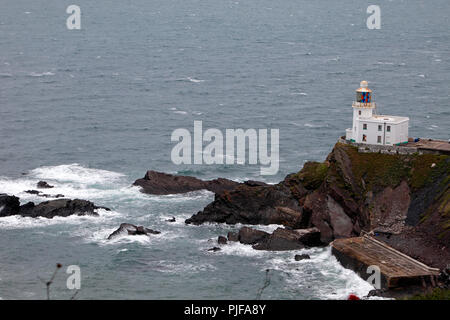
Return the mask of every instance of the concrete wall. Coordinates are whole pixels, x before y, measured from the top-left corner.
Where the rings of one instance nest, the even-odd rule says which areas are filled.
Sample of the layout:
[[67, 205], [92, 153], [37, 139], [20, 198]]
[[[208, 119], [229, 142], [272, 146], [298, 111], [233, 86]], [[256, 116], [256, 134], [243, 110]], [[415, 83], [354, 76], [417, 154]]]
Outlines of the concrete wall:
[[358, 148], [358, 152], [365, 153], [372, 153], [395, 154], [402, 154], [402, 155], [418, 153], [419, 154], [423, 154], [424, 152], [415, 147], [397, 146], [393, 145], [389, 145], [369, 144], [353, 142], [346, 140], [341, 137], [338, 142], [347, 144], [352, 145]]

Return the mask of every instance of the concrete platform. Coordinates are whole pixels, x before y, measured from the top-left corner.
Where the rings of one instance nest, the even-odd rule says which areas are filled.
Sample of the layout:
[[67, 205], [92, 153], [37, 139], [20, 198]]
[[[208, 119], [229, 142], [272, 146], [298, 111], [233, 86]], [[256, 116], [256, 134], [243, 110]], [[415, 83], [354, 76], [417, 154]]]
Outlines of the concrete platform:
[[436, 153], [443, 154], [450, 154], [450, 144], [448, 141], [442, 140], [437, 140], [431, 139], [421, 138], [418, 142], [410, 141], [406, 144], [402, 146], [410, 147], [414, 147], [421, 151]]
[[353, 270], [366, 280], [372, 275], [372, 272], [367, 273], [367, 268], [374, 265], [380, 267], [381, 279], [381, 288], [384, 289], [407, 287], [412, 285], [431, 286], [435, 285], [436, 278], [439, 274], [439, 269], [432, 268], [396, 250], [384, 243], [375, 239], [367, 235], [360, 237], [334, 240], [331, 244], [332, 248], [332, 252], [343, 266]]

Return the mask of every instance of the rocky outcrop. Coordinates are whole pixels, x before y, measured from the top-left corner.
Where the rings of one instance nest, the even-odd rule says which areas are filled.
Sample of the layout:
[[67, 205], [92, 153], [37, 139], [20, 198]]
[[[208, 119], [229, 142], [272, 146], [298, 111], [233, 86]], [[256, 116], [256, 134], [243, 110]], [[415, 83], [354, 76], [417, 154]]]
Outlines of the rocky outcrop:
[[142, 235], [159, 234], [162, 232], [154, 230], [141, 226], [137, 226], [132, 224], [126, 223], [122, 223], [119, 227], [119, 228], [109, 235], [107, 239], [109, 240], [114, 239], [123, 235]]
[[315, 228], [303, 229], [292, 230], [281, 228], [277, 228], [270, 236], [264, 239], [257, 244], [253, 246], [254, 249], [259, 250], [282, 251], [287, 250], [291, 250], [302, 249], [306, 247], [319, 246], [323, 244], [320, 240], [320, 233], [319, 229]]
[[140, 186], [143, 193], [162, 195], [183, 193], [205, 189], [217, 193], [221, 193], [225, 191], [234, 189], [239, 183], [226, 179], [221, 178], [208, 181], [204, 181], [190, 176], [184, 176], [172, 175], [150, 170], [146, 174], [143, 178], [136, 180], [133, 185]]
[[244, 227], [239, 230], [238, 236], [239, 242], [243, 243], [244, 244], [255, 244], [264, 240], [268, 238], [269, 237], [269, 233], [251, 228], [247, 227]]
[[[279, 251], [301, 249], [307, 247], [318, 246], [323, 245], [320, 240], [320, 232], [317, 228], [301, 229], [293, 229], [277, 228], [272, 234], [263, 231], [248, 227], [242, 227], [238, 233], [228, 233], [228, 241], [238, 241], [243, 244], [252, 245], [253, 249], [260, 250]], [[225, 237], [219, 236], [218, 243], [221, 244], [226, 244], [227, 242]]]
[[[360, 153], [357, 148], [347, 144], [337, 143], [324, 162], [307, 162], [299, 173], [289, 175], [277, 185], [260, 184], [256, 182], [243, 183], [231, 190], [226, 190], [215, 196], [215, 200], [185, 222], [189, 224], [199, 224], [210, 222], [234, 224], [238, 223], [254, 225], [259, 224], [280, 224], [289, 229], [317, 228], [320, 232], [320, 243], [328, 243], [335, 239], [358, 236], [362, 230], [369, 231], [389, 236], [390, 243], [393, 247], [433, 266], [441, 264], [431, 256], [440, 257], [446, 263], [450, 263], [450, 190], [450, 159], [449, 155], [425, 154], [400, 154]], [[278, 231], [277, 242], [294, 235]], [[421, 245], [410, 246], [413, 242]]]
[[0, 194], [0, 217], [15, 215], [19, 214], [20, 208], [20, 203], [19, 198], [14, 196], [10, 196], [6, 194]]
[[102, 209], [109, 210], [108, 208], [96, 206], [91, 201], [76, 199], [72, 200], [70, 199], [61, 199], [42, 202], [36, 205], [35, 203], [29, 202], [21, 206], [18, 198], [14, 196], [9, 196], [5, 194], [0, 194], [0, 217], [19, 215], [26, 217], [43, 217], [51, 219], [56, 216], [66, 217], [72, 215], [98, 215], [97, 210]]
[[217, 222], [231, 224], [239, 223], [248, 224], [282, 224], [295, 228], [300, 228], [306, 223], [303, 219], [303, 210], [298, 201], [293, 197], [289, 188], [283, 185], [269, 186], [251, 186], [243, 184], [231, 191], [225, 191], [221, 194], [216, 196], [215, 201], [210, 204], [202, 211], [185, 221], [189, 224], [201, 224], [205, 222]]

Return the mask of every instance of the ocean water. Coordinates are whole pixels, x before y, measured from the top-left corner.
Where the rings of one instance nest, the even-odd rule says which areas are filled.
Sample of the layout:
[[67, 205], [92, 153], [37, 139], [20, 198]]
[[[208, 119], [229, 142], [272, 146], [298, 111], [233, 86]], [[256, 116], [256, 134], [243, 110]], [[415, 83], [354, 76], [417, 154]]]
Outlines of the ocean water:
[[[0, 191], [19, 196], [22, 203], [44, 199], [23, 192], [34, 188], [37, 181], [45, 180], [56, 187], [44, 192], [89, 200], [111, 208], [113, 212], [100, 212], [100, 217], [72, 217], [47, 220], [16, 217], [0, 218], [0, 299], [45, 299], [45, 286], [41, 280], [50, 278], [56, 263], [81, 266], [82, 286], [77, 299], [254, 299], [265, 281], [266, 269], [270, 269], [270, 283], [261, 296], [265, 299], [343, 299], [350, 293], [365, 295], [372, 287], [350, 271], [341, 267], [327, 248], [282, 252], [261, 252], [241, 244], [226, 245], [216, 254], [205, 250], [216, 245], [216, 238], [240, 227], [215, 224], [188, 226], [183, 222], [215, 198], [211, 192], [203, 191], [180, 195], [155, 196], [142, 194], [132, 183], [149, 169], [196, 176], [203, 179], [223, 177], [240, 181], [250, 179], [276, 183], [289, 173], [298, 171], [307, 160], [322, 161], [351, 122], [354, 91], [362, 80], [368, 80], [381, 113], [410, 116], [410, 136], [449, 139], [450, 24], [448, 18], [450, 4], [447, 0], [425, 1], [381, 1], [381, 30], [368, 30], [366, 24], [368, 1], [269, 1], [265, 0], [225, 1], [75, 1], [81, 8], [81, 30], [68, 30], [65, 25], [67, 4], [60, 1], [2, 1], [0, 13]], [[184, 127], [193, 132], [193, 120], [202, 120], [204, 128], [280, 129], [280, 168], [275, 176], [260, 176], [260, 165], [174, 165], [169, 157], [174, 143], [169, 139], [173, 130]], [[112, 241], [105, 240], [124, 221], [160, 230], [161, 234], [148, 237], [125, 237]], [[67, 289], [65, 267], [57, 275], [52, 291], [52, 299], [69, 299], [74, 292]], [[310, 253], [312, 260], [295, 262], [293, 256], [299, 253]], [[264, 230], [272, 230], [278, 226], [257, 226]], [[175, 224], [164, 221], [173, 216], [177, 218]]]

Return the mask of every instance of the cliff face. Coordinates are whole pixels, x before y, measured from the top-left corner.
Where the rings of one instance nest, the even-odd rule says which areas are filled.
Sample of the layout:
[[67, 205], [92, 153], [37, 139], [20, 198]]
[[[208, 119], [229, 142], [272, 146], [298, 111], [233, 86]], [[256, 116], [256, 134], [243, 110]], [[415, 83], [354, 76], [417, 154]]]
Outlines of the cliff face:
[[361, 153], [353, 146], [337, 143], [324, 163], [309, 162], [297, 173], [288, 175], [283, 181], [276, 185], [241, 184], [233, 190], [217, 194], [214, 201], [197, 214], [188, 219], [186, 223], [200, 224], [208, 221], [213, 222], [257, 224], [282, 224], [293, 229], [316, 227], [321, 231], [321, 242], [328, 243], [336, 238], [358, 236], [362, 230], [377, 232], [382, 239], [399, 250], [430, 264], [442, 267], [443, 263], [450, 263], [450, 157], [446, 155], [394, 155], [375, 153]]

